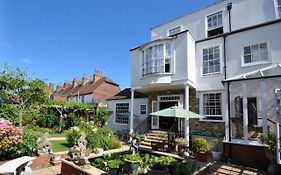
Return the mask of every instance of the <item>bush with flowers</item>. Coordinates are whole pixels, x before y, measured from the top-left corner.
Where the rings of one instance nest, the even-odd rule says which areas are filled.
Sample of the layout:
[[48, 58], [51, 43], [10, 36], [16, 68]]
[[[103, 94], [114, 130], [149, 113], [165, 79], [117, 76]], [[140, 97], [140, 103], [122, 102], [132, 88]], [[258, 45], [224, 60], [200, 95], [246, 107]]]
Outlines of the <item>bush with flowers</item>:
[[19, 128], [14, 126], [8, 121], [2, 118], [0, 118], [0, 157], [2, 160], [14, 158], [25, 155], [31, 155], [34, 153], [37, 142], [37, 136], [26, 130], [24, 132], [20, 129]]
[[82, 121], [79, 127], [76, 126], [69, 129], [66, 133], [67, 140], [69, 145], [72, 146], [79, 137], [81, 131], [85, 132], [86, 134], [86, 140], [88, 141], [88, 145], [87, 147], [92, 149], [97, 148], [102, 148], [105, 150], [112, 149], [114, 146], [114, 148], [118, 145], [116, 144], [115, 143], [117, 138], [116, 137], [113, 132], [111, 128], [107, 127], [100, 127], [96, 126], [94, 122], [86, 122]]

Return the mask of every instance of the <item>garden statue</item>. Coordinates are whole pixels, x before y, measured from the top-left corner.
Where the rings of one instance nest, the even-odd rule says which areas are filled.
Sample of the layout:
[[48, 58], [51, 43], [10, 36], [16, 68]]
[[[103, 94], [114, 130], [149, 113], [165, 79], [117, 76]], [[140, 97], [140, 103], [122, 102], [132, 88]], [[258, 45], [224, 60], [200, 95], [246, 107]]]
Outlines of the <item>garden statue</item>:
[[46, 133], [40, 138], [40, 141], [37, 147], [37, 153], [39, 156], [52, 154], [53, 153], [52, 146], [51, 142], [48, 139], [49, 135], [50, 134]]
[[137, 140], [137, 139], [134, 133], [133, 132], [130, 136], [129, 145], [130, 143], [130, 148], [129, 148], [132, 153], [133, 154], [134, 154], [138, 151]]
[[77, 165], [83, 168], [89, 168], [90, 163], [88, 159], [85, 155], [86, 148], [87, 144], [87, 140], [85, 138], [86, 136], [84, 132], [81, 132], [80, 134], [80, 138], [76, 141], [74, 145], [70, 150], [68, 153], [68, 160], [70, 160], [74, 162]]

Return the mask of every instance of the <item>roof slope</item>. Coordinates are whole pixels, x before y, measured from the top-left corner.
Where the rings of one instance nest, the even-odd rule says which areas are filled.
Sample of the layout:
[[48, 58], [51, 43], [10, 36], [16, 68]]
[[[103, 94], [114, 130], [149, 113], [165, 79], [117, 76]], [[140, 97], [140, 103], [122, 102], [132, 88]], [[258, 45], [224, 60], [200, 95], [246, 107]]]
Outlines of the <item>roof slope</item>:
[[[113, 100], [126, 99], [130, 99], [131, 97], [131, 88], [127, 88], [123, 90], [111, 98], [107, 99], [109, 100]], [[148, 95], [145, 94], [137, 91], [134, 91], [134, 98], [148, 98]]]

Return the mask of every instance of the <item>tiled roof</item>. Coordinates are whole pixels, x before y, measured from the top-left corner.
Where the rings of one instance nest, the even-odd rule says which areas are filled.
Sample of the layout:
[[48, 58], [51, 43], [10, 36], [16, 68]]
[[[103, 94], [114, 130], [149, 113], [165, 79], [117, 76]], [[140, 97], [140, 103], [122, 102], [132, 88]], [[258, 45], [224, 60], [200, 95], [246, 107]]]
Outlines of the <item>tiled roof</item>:
[[101, 85], [103, 83], [107, 83], [116, 86], [120, 86], [110, 79], [106, 77], [103, 77], [99, 79], [96, 82], [93, 80], [88, 81], [88, 82], [83, 85], [83, 82], [81, 82], [74, 87], [70, 86], [66, 86], [65, 88], [60, 89], [56, 91], [55, 91], [54, 95], [57, 96], [67, 96], [67, 97], [71, 96], [84, 95], [93, 93], [95, 89]]
[[[130, 99], [131, 97], [131, 88], [127, 88], [123, 90], [111, 98], [107, 99], [109, 100], [113, 100], [124, 99]], [[137, 91], [134, 91], [134, 98], [148, 98], [148, 95], [145, 94]]]

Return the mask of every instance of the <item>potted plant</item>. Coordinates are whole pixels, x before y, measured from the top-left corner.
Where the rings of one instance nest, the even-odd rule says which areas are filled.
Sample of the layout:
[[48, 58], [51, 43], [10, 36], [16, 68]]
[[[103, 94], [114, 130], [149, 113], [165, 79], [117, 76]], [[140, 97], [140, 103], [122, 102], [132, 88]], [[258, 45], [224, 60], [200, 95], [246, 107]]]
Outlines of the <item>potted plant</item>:
[[266, 155], [270, 163], [267, 170], [268, 174], [281, 174], [279, 167], [277, 163], [276, 152], [277, 151], [276, 144], [276, 137], [275, 133], [271, 132], [266, 132], [261, 135], [260, 141], [263, 145], [264, 143]]
[[215, 150], [212, 150], [212, 154], [213, 160], [218, 161], [220, 161], [222, 158], [222, 151], [219, 150], [220, 139], [223, 137], [223, 133], [219, 131], [214, 131], [213, 133], [212, 131], [212, 136], [216, 138], [217, 140], [216, 139], [216, 144], [213, 146], [215, 146]]
[[178, 152], [178, 154], [182, 156], [183, 155], [185, 150], [186, 142], [185, 138], [181, 137], [180, 138], [176, 138], [175, 140], [176, 144], [176, 149]]
[[208, 157], [209, 145], [206, 139], [202, 138], [203, 137], [199, 137], [195, 139], [192, 144], [192, 148], [194, 152], [195, 156], [197, 159], [198, 160], [203, 162], [207, 162], [208, 161]]
[[173, 164], [177, 162], [173, 157], [169, 156], [162, 156], [160, 157], [155, 160], [155, 164], [154, 164], [148, 168], [148, 174], [151, 175], [160, 175], [158, 174], [164, 175], [168, 175], [169, 173], [169, 169], [168, 167]]
[[124, 159], [125, 164], [123, 168], [123, 171], [126, 173], [132, 173], [134, 171], [138, 171], [140, 168], [140, 164], [142, 160], [139, 154], [138, 153], [136, 154], [131, 154], [125, 155], [123, 161]]
[[108, 163], [109, 170], [108, 174], [111, 175], [118, 175], [120, 166], [121, 166], [123, 162], [122, 161], [118, 159], [113, 159], [115, 160], [109, 160]]

